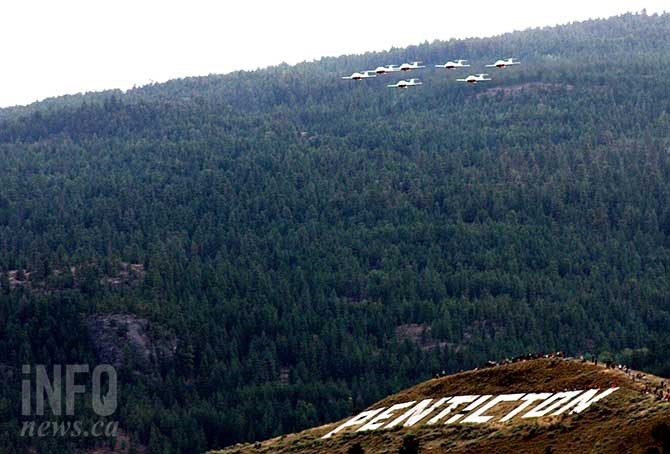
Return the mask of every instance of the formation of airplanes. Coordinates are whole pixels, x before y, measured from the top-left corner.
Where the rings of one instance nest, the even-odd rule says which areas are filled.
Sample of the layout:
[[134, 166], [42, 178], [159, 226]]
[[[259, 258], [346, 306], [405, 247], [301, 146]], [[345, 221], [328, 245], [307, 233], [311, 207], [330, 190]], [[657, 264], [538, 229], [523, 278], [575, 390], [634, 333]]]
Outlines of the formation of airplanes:
[[[360, 72], [355, 72], [351, 75], [342, 77], [342, 79], [349, 80], [361, 80], [398, 72], [409, 72], [415, 70], [426, 68], [420, 61], [414, 61], [409, 63], [404, 63], [400, 65], [393, 65], [379, 66], [373, 70], [367, 70]], [[453, 60], [442, 64], [437, 64], [433, 67], [449, 70], [453, 70], [472, 67], [463, 59]], [[487, 73], [470, 74], [468, 77], [456, 79], [456, 81], [471, 84], [475, 84], [492, 80]], [[488, 68], [495, 68], [502, 69], [520, 64], [521, 63], [513, 58], [499, 59], [495, 63], [484, 65]], [[393, 84], [388, 84], [387, 87], [405, 89], [409, 87], [422, 85], [422, 82], [417, 78], [412, 78], [408, 80], [401, 80]]]

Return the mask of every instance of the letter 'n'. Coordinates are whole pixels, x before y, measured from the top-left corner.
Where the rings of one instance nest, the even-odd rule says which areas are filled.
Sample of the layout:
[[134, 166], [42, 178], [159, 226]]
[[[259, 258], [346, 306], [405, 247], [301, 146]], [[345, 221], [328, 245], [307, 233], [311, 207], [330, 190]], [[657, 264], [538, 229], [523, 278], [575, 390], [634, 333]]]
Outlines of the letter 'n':
[[61, 365], [53, 365], [54, 374], [53, 385], [49, 379], [45, 365], [36, 365], [35, 370], [36, 378], [35, 383], [36, 395], [35, 393], [36, 405], [36, 416], [44, 416], [45, 406], [44, 395], [46, 394], [53, 415], [58, 416], [61, 414]]
[[614, 387], [606, 390], [596, 396], [599, 389], [594, 389], [587, 391], [564, 406], [552, 414], [552, 416], [559, 415], [571, 408], [576, 407], [569, 413], [580, 413], [594, 403], [606, 397], [619, 389], [619, 387]]

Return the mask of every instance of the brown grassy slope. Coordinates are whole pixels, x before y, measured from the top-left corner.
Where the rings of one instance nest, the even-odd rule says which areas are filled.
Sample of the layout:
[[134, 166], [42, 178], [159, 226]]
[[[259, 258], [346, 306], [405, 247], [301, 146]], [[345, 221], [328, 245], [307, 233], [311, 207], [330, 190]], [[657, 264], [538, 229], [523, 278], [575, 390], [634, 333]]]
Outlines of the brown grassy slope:
[[[463, 394], [496, 394], [530, 392], [545, 392], [618, 386], [620, 390], [579, 414], [528, 420], [514, 419], [505, 423], [494, 423], [486, 425], [459, 424], [427, 426], [420, 423], [411, 428], [397, 428], [364, 433], [340, 433], [325, 441], [319, 438], [346, 420], [257, 443], [232, 446], [220, 452], [225, 454], [240, 453], [346, 453], [348, 448], [359, 442], [367, 453], [396, 453], [406, 435], [412, 434], [419, 438], [424, 453], [563, 453], [645, 453], [650, 448], [662, 453], [661, 440], [652, 435], [653, 429], [663, 423], [670, 425], [670, 404], [644, 392], [664, 380], [647, 374], [643, 380], [632, 380], [622, 371], [572, 360], [556, 359], [539, 359], [466, 372], [428, 381], [384, 399], [369, 408], [386, 407], [395, 403]], [[516, 404], [511, 407], [499, 406], [490, 415], [504, 414]]]

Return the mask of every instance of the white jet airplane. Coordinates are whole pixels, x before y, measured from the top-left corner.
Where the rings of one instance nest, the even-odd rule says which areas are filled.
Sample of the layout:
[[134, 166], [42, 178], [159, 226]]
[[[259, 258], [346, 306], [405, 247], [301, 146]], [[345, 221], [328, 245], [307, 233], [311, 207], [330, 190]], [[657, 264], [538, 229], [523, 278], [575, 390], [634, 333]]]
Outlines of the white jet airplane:
[[506, 67], [520, 64], [520, 62], [516, 61], [515, 62], [513, 58], [509, 58], [506, 60], [497, 60], [494, 64], [488, 65], [485, 66], [487, 67], [506, 68]]
[[362, 73], [360, 72], [355, 72], [350, 76], [343, 76], [342, 79], [349, 80], [358, 80], [377, 77], [373, 74], [369, 74], [374, 71], [363, 71]]
[[400, 67], [397, 66], [399, 65], [389, 65], [385, 66], [380, 66], [376, 68], [373, 72], [377, 74], [384, 74], [401, 71]]
[[465, 82], [471, 84], [475, 84], [479, 82], [487, 81], [491, 81], [492, 79], [491, 78], [487, 78], [488, 74], [477, 74], [475, 75], [470, 75], [466, 78], [462, 79], [457, 79], [457, 81], [461, 82]]
[[411, 63], [404, 63], [400, 66], [400, 70], [403, 71], [409, 71], [417, 69], [425, 68], [425, 66], [421, 66], [419, 61], [415, 61]]
[[443, 65], [435, 65], [436, 68], [454, 69], [461, 68], [466, 68], [471, 66], [468, 64], [464, 64], [468, 61], [466, 60], [457, 60], [455, 61], [449, 61]]
[[394, 88], [398, 88], [405, 89], [409, 87], [414, 86], [422, 85], [422, 81], [421, 83], [418, 79], [413, 78], [408, 81], [404, 80], [401, 80], [394, 84], [387, 85], [387, 87]]

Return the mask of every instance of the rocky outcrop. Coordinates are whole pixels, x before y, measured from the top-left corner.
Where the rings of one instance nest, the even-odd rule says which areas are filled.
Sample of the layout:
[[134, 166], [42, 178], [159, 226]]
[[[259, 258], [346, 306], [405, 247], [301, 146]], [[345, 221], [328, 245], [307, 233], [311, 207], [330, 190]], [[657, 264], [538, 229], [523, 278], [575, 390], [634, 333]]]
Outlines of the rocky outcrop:
[[153, 367], [165, 361], [173, 360], [177, 346], [177, 340], [176, 336], [157, 324], [131, 314], [102, 314], [88, 317], [86, 321], [87, 328], [99, 361], [104, 364], [110, 364], [117, 367], [132, 365], [140, 368]]

